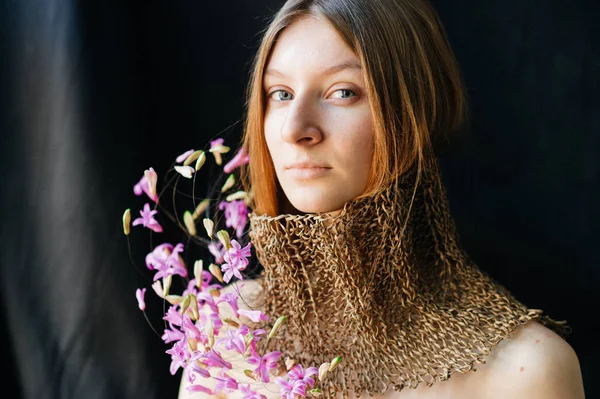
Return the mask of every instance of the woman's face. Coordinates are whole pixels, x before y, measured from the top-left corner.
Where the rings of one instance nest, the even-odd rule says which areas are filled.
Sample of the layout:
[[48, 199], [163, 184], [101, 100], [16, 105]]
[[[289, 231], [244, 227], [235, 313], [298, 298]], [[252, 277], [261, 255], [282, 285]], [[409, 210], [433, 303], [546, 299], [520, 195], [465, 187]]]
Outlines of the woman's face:
[[364, 192], [368, 181], [373, 150], [373, 128], [372, 115], [365, 87], [363, 72], [358, 58], [329, 25], [315, 18], [307, 17], [296, 21], [282, 31], [270, 57], [264, 76], [264, 89], [266, 94], [265, 135], [268, 148], [273, 161], [278, 180], [290, 204], [300, 211], [310, 213], [335, 211]]

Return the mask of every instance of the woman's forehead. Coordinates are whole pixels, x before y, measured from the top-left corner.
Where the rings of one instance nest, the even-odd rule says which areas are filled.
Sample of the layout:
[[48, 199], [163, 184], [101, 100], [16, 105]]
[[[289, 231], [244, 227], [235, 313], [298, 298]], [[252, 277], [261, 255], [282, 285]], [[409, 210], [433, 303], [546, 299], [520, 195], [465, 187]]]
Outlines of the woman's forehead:
[[311, 74], [317, 77], [327, 77], [342, 71], [360, 74], [361, 70], [360, 60], [330, 25], [315, 18], [303, 18], [296, 21], [281, 32], [277, 41], [276, 41], [265, 70], [265, 78], [269, 76], [283, 78], [293, 77], [295, 75]]

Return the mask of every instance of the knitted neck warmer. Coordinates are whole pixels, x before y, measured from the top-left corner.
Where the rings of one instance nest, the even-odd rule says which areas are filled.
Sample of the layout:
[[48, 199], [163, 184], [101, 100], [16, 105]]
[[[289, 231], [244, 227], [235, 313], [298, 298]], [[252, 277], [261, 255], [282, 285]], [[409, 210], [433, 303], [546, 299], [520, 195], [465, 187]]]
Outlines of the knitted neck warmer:
[[274, 217], [252, 215], [250, 236], [264, 270], [261, 280], [265, 313], [274, 316], [288, 315], [287, 329], [268, 345], [270, 350], [280, 350], [283, 355], [306, 365], [317, 365], [342, 355], [342, 362], [320, 386], [324, 398], [334, 398], [340, 391], [345, 399], [352, 390], [357, 395], [382, 393], [391, 387], [398, 391], [406, 387], [415, 388], [423, 382], [429, 385], [448, 379], [454, 372], [465, 373], [483, 361], [495, 345], [529, 320], [536, 319], [561, 333], [565, 332], [566, 326], [543, 315], [541, 310], [527, 308], [477, 267], [460, 247], [453, 219], [450, 214], [436, 159], [426, 162], [415, 191], [416, 172], [407, 173], [387, 189], [373, 196], [349, 202], [339, 215], [281, 215]]

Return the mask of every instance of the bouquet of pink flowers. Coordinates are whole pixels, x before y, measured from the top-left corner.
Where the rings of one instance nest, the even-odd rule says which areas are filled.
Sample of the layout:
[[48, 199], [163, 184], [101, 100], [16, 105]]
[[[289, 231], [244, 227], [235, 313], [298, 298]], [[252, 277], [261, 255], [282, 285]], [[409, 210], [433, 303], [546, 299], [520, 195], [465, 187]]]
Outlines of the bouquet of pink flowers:
[[[251, 254], [251, 243], [244, 245], [240, 244], [248, 219], [249, 195], [243, 191], [235, 191], [219, 203], [217, 209], [225, 214], [225, 227], [232, 229], [233, 240], [225, 228], [214, 233], [215, 224], [211, 218], [203, 218], [202, 223], [207, 236], [207, 246], [214, 259], [205, 271], [203, 260], [197, 260], [193, 267], [193, 279], [188, 279], [188, 270], [181, 255], [185, 244], [160, 243], [145, 258], [146, 267], [154, 273], [152, 290], [169, 305], [164, 317], [165, 329], [161, 339], [171, 347], [166, 351], [171, 357], [170, 373], [174, 375], [181, 366], [189, 383], [188, 391], [212, 394], [241, 391], [243, 399], [265, 398], [251, 389], [253, 384], [245, 384], [231, 375], [243, 375], [256, 382], [267, 383], [275, 376], [274, 380], [279, 386], [281, 396], [287, 399], [320, 395], [320, 390], [315, 387], [315, 377], [321, 380], [341, 362], [340, 356], [317, 367], [305, 368], [288, 358], [282, 368], [281, 352], [257, 353], [257, 341], [276, 339], [277, 333], [286, 322], [286, 315], [280, 315], [268, 330], [250, 328], [248, 321], [256, 323], [269, 321], [269, 316], [258, 310], [243, 309], [238, 306], [239, 291], [223, 292], [221, 283], [228, 283], [234, 278], [244, 280], [243, 271], [248, 267]], [[123, 215], [124, 234], [129, 237], [131, 226], [142, 226], [156, 233], [163, 233], [163, 228], [156, 218], [160, 197], [157, 191], [157, 173], [150, 167], [134, 187], [134, 193], [139, 196], [145, 195], [155, 204], [145, 203], [139, 217], [131, 222], [131, 212], [128, 208]], [[181, 177], [192, 179], [208, 159], [204, 151], [189, 150], [177, 157], [174, 169]], [[250, 161], [247, 152], [243, 148], [222, 168], [228, 176], [220, 191], [224, 195], [236, 186], [234, 170]], [[187, 211], [182, 215], [183, 225], [188, 236], [197, 237], [196, 224], [209, 207], [210, 200], [206, 199], [196, 204], [193, 212]], [[218, 166], [222, 165], [224, 155], [230, 152], [223, 139], [212, 140], [209, 150]], [[187, 282], [187, 286], [180, 295], [170, 292], [175, 274]], [[138, 305], [146, 317], [145, 288], [135, 290]], [[210, 389], [203, 383], [203, 379], [213, 379]], [[242, 365], [238, 371], [234, 365]]]

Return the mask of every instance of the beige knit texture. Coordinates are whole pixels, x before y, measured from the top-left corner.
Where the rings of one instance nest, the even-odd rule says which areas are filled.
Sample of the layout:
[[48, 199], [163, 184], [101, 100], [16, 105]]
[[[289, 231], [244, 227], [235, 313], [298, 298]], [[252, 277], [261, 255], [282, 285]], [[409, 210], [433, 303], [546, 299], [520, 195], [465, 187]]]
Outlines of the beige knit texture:
[[343, 362], [327, 379], [318, 385], [323, 391], [323, 398], [335, 398], [339, 391], [345, 399], [352, 390], [357, 395], [383, 393], [389, 388], [400, 390], [406, 387], [415, 388], [421, 383], [429, 385], [446, 380], [455, 372], [464, 373], [483, 363], [495, 345], [512, 334], [518, 327], [535, 318], [564, 336], [569, 328], [564, 323], [552, 320], [537, 309], [529, 309], [518, 301], [505, 289], [478, 268], [461, 248], [436, 160], [430, 160], [425, 165], [416, 189], [416, 172], [407, 173], [393, 185], [376, 195], [347, 203], [340, 215], [282, 215], [275, 217], [250, 215], [250, 236], [264, 270], [261, 275], [263, 308], [273, 319], [283, 315], [289, 316], [286, 329], [264, 349], [282, 351], [282, 358], [288, 357], [306, 365], [317, 365], [342, 355]]

